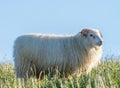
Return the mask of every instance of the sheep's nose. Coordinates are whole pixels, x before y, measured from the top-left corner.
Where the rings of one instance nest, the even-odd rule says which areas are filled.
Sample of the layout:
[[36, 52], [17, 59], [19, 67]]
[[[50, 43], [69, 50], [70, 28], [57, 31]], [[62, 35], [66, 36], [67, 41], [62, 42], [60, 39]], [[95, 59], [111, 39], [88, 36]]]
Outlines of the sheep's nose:
[[99, 45], [103, 45], [103, 41], [101, 39], [99, 42]]

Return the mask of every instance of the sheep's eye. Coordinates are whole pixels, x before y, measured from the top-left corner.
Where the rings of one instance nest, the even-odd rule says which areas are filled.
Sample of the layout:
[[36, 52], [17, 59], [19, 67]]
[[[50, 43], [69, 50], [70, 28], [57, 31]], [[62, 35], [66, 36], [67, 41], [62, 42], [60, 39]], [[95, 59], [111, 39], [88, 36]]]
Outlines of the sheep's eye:
[[94, 35], [90, 34], [90, 38], [91, 37]]
[[89, 36], [95, 39], [95, 36], [93, 34], [89, 34], [91, 35]]

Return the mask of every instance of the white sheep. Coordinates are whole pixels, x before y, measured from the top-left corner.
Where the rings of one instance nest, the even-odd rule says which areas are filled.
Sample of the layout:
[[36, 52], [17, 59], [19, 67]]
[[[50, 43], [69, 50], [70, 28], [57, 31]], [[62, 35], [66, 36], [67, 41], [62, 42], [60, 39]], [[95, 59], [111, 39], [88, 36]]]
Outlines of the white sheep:
[[97, 66], [101, 58], [102, 54], [102, 46], [103, 44], [102, 35], [99, 30], [96, 29], [84, 28], [82, 31], [75, 35], [57, 35], [39, 34], [31, 34], [23, 35], [17, 38], [15, 42], [14, 49], [14, 56], [15, 68], [16, 76], [19, 78], [23, 78], [30, 77], [34, 76], [39, 77], [42, 72], [43, 72], [46, 74], [48, 74], [50, 69], [48, 68], [53, 68], [53, 69], [57, 67], [58, 71], [62, 74], [63, 72], [66, 76], [71, 75], [78, 75], [82, 72], [89, 73], [93, 67]]

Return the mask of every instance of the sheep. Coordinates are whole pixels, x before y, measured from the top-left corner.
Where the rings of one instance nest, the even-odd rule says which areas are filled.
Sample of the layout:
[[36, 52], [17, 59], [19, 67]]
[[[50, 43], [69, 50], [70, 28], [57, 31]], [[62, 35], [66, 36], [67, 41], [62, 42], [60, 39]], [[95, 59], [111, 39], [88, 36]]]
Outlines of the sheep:
[[[103, 40], [101, 32], [97, 29], [87, 28], [83, 28], [80, 32], [74, 35], [64, 35], [46, 34], [37, 34], [35, 33], [31, 34], [27, 34], [19, 36], [15, 41], [14, 48], [14, 52], [13, 57], [14, 55], [15, 69], [16, 77], [19, 78], [27, 78], [34, 77], [38, 78], [43, 76], [42, 73], [47, 74], [49, 74], [49, 71], [54, 72], [55, 69], [55, 72], [57, 67], [59, 73], [63, 74], [67, 77], [70, 75], [74, 76], [78, 76], [82, 73], [86, 73], [88, 74], [92, 69], [93, 68], [97, 66], [100, 61], [102, 54]], [[49, 68], [53, 68], [52, 70]]]

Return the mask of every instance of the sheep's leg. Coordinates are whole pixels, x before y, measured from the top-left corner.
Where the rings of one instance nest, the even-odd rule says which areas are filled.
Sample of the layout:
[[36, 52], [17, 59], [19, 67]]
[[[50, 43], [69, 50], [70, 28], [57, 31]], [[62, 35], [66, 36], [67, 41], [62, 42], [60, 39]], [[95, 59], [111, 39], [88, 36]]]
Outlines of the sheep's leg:
[[26, 61], [22, 62], [20, 60], [18, 64], [17, 62], [15, 67], [17, 67], [15, 69], [17, 77], [18, 78], [28, 78], [32, 77], [36, 75], [36, 68], [34, 64], [30, 61]]

